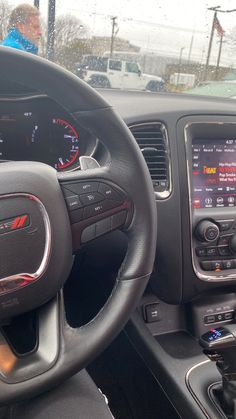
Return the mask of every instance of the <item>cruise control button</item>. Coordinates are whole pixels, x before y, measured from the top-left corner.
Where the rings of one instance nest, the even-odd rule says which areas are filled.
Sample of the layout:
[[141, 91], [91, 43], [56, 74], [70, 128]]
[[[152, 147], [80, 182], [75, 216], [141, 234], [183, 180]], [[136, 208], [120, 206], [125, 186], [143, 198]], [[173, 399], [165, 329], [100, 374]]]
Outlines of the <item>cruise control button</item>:
[[81, 207], [81, 204], [78, 196], [76, 195], [72, 195], [74, 196], [70, 196], [66, 198], [66, 202], [68, 207], [70, 211], [75, 210]]
[[92, 224], [84, 229], [81, 236], [81, 242], [84, 243], [85, 243], [95, 238], [96, 236], [96, 224]]
[[127, 215], [127, 213], [126, 211], [122, 211], [118, 213], [113, 215], [112, 217], [111, 226], [112, 230], [113, 230], [121, 226], [125, 223]]
[[83, 209], [81, 208], [70, 212], [70, 219], [72, 224], [80, 222], [83, 218]]
[[111, 231], [111, 217], [109, 217], [97, 222], [96, 225], [96, 237], [98, 237], [106, 233]]
[[65, 187], [70, 190], [76, 194], [80, 195], [83, 194], [87, 194], [93, 192], [97, 192], [99, 183], [97, 182], [85, 182], [83, 183], [76, 183], [66, 184]]
[[84, 195], [80, 195], [80, 199], [83, 204], [83, 205], [87, 205], [94, 204], [98, 202], [100, 202], [104, 200], [104, 196], [102, 194], [95, 192], [87, 194]]
[[235, 220], [227, 220], [223, 221], [217, 221], [217, 223], [218, 223], [220, 227], [220, 231], [226, 231], [230, 229], [234, 221]]
[[197, 256], [202, 257], [206, 256], [207, 254], [206, 248], [204, 246], [203, 248], [199, 247], [200, 248], [196, 248], [196, 252]]
[[109, 210], [120, 206], [121, 205], [120, 202], [112, 201], [107, 201], [107, 200], [100, 203], [92, 205], [89, 206], [84, 208], [84, 218], [88, 218], [94, 216], [98, 214], [104, 213], [104, 212]]
[[208, 256], [216, 256], [218, 255], [218, 251], [217, 247], [210, 247], [212, 248], [208, 248], [206, 249], [207, 255]]
[[100, 183], [98, 191], [99, 192], [104, 195], [107, 199], [117, 201], [122, 201], [122, 198], [120, 194], [111, 187], [110, 186], [103, 183]]

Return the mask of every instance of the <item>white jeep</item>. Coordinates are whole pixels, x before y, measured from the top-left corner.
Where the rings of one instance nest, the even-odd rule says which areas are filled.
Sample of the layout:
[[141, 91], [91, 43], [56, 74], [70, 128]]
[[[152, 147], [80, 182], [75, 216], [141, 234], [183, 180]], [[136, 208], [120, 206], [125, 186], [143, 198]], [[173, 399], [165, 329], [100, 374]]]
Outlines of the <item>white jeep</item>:
[[161, 77], [145, 74], [142, 73], [138, 63], [105, 57], [103, 57], [92, 55], [85, 55], [81, 63], [76, 65], [76, 74], [93, 87], [113, 88], [122, 89], [148, 90], [151, 91], [165, 91], [165, 85], [164, 81]]

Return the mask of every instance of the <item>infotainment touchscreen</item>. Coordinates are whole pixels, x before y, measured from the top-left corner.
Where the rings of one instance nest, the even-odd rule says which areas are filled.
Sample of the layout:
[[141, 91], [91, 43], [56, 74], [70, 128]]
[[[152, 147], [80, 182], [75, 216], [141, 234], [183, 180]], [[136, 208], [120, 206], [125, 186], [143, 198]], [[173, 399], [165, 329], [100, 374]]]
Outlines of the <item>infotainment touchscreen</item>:
[[232, 207], [236, 206], [236, 139], [220, 139], [214, 140], [198, 139], [194, 139], [192, 143], [192, 200], [194, 208], [209, 208]]

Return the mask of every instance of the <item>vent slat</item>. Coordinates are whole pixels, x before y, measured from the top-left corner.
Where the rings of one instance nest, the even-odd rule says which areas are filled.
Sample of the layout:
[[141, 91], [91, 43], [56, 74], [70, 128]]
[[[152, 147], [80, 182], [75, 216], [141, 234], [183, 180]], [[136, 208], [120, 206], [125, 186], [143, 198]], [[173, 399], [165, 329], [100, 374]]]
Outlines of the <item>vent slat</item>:
[[167, 153], [166, 144], [166, 140], [164, 132], [160, 128], [160, 124], [148, 124], [131, 127], [131, 131], [135, 138], [139, 146], [142, 151], [150, 173], [151, 177], [154, 182], [164, 182], [165, 189], [168, 189], [169, 179], [168, 157]]

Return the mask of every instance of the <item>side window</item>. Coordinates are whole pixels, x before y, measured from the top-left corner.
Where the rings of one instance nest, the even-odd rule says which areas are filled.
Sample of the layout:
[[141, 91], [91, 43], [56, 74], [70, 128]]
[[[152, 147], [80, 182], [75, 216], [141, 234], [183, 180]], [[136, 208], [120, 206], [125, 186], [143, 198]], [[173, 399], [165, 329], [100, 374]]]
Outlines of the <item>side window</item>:
[[109, 60], [109, 68], [110, 70], [121, 71], [122, 63], [120, 60]]
[[140, 70], [139, 71], [139, 67], [137, 63], [133, 62], [126, 62], [125, 67], [125, 71], [127, 72], [134, 73], [138, 74]]

